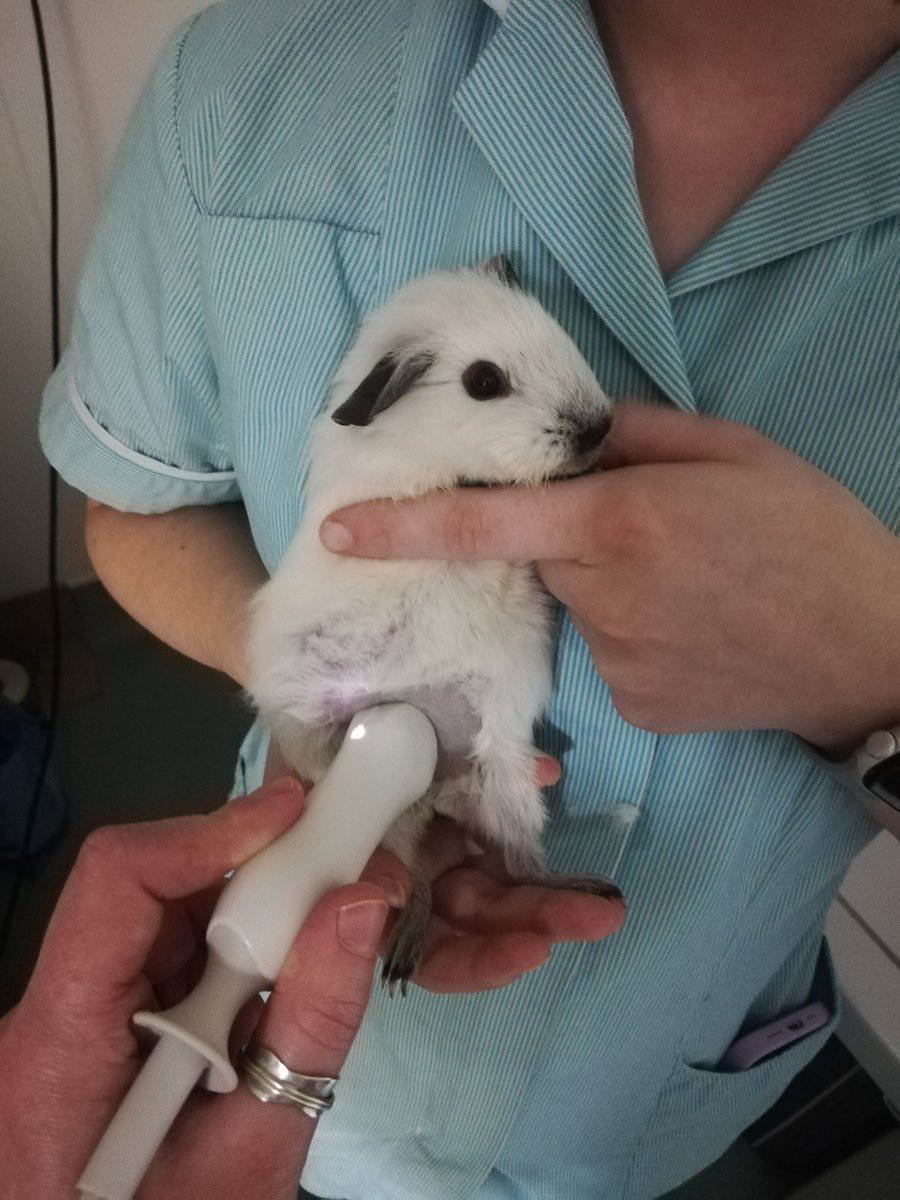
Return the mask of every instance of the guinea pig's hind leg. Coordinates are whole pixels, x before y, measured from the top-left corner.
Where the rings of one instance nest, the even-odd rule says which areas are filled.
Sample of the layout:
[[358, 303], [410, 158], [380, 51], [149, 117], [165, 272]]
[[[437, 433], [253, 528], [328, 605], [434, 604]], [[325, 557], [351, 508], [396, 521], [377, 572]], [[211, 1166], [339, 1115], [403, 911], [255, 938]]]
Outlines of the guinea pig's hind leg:
[[383, 842], [384, 847], [402, 861], [410, 872], [412, 887], [410, 899], [395, 921], [384, 953], [381, 981], [393, 998], [398, 986], [403, 997], [407, 994], [409, 982], [419, 965], [423, 952], [425, 936], [432, 909], [431, 885], [417, 866], [417, 852], [433, 810], [428, 794], [423, 799], [402, 814], [388, 832]]
[[392, 929], [384, 956], [381, 978], [382, 986], [387, 986], [390, 997], [394, 996], [398, 985], [402, 996], [407, 994], [409, 982], [418, 967], [422, 957], [426, 932], [432, 909], [431, 886], [422, 876], [412, 873], [412, 893], [407, 905], [399, 915]]

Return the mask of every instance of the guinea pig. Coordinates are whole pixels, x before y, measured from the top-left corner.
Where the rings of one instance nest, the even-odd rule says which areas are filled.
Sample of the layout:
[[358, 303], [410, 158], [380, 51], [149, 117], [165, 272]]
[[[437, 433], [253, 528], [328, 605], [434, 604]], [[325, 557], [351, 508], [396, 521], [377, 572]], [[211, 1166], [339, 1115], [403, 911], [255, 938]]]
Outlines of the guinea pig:
[[520, 288], [504, 258], [477, 267], [433, 272], [409, 283], [366, 319], [335, 376], [330, 402], [311, 434], [311, 462], [304, 513], [282, 563], [254, 600], [249, 637], [250, 694], [288, 764], [303, 778], [315, 783], [333, 758], [354, 712], [381, 700], [409, 700], [430, 716], [439, 738], [439, 765], [431, 790], [393, 825], [384, 843], [412, 872], [413, 896], [393, 928], [384, 959], [383, 981], [404, 991], [417, 966], [431, 907], [430, 886], [416, 867], [416, 852], [430, 817], [437, 811], [458, 820], [479, 844], [501, 847], [510, 875], [522, 882], [620, 896], [613, 882], [600, 875], [557, 875], [545, 867], [541, 837], [547, 814], [535, 777], [533, 729], [551, 693], [553, 607], [531, 564], [506, 562], [376, 561], [333, 555], [322, 547], [317, 533], [324, 518], [342, 506], [372, 498], [403, 498], [463, 485], [537, 485], [592, 470], [611, 422], [611, 404], [572, 341], [533, 297]]

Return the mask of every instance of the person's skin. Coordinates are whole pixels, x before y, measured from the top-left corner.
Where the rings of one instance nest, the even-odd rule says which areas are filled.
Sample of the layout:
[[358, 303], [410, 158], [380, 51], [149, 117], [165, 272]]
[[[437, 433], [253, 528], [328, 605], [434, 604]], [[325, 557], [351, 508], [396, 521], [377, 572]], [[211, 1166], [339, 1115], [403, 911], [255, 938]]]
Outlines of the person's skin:
[[[225, 875], [301, 818], [304, 792], [296, 781], [284, 777], [212, 814], [99, 830], [86, 841], [50, 922], [35, 971], [20, 1004], [0, 1021], [0, 1172], [5, 1200], [71, 1200], [81, 1172], [143, 1060], [128, 1021], [137, 1010], [172, 1006], [196, 983], [202, 965], [204, 929]], [[298, 935], [266, 1007], [254, 1000], [239, 1016], [233, 1048], [254, 1036], [293, 1069], [312, 1075], [338, 1075], [368, 1002], [377, 948], [385, 932], [390, 900], [408, 894], [409, 878], [395, 858], [377, 850], [367, 866], [363, 882], [334, 890], [315, 907]], [[239, 1196], [244, 1200], [292, 1200], [315, 1125], [295, 1107], [262, 1104], [242, 1085], [226, 1096], [194, 1092], [161, 1147], [139, 1191], [139, 1200], [168, 1200], [173, 1196]], [[458, 830], [435, 840], [430, 856], [438, 909], [423, 971], [434, 990], [455, 990], [462, 984], [501, 986], [540, 964], [549, 952], [549, 939], [538, 930], [572, 922], [564, 897], [539, 889], [508, 888], [492, 860], [470, 862]], [[595, 938], [619, 925], [622, 907], [598, 902], [590, 928], [571, 927], [574, 936]]]
[[242, 504], [229, 504], [180, 508], [167, 513], [148, 515], [122, 512], [88, 498], [86, 517], [86, 545], [94, 570], [109, 592], [139, 623], [169, 645], [205, 665], [221, 671], [243, 687], [248, 682], [245, 648], [251, 598], [268, 577], [254, 544]]
[[794, 147], [897, 48], [900, 37], [900, 7], [892, 0], [669, 0], [591, 0], [594, 17], [633, 136], [637, 186], [649, 235], [664, 275], [670, 274], [713, 234]]

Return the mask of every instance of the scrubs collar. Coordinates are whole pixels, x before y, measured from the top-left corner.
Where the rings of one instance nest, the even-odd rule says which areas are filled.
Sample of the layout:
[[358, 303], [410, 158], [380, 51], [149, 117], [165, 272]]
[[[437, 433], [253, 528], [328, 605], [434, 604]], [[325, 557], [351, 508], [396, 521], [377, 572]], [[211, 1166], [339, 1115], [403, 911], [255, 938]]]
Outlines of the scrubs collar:
[[695, 404], [674, 325], [669, 298], [648, 235], [636, 189], [631, 135], [586, 0], [514, 0], [455, 94], [454, 108], [517, 207], [606, 325], [635, 358], [664, 395], [690, 410]]

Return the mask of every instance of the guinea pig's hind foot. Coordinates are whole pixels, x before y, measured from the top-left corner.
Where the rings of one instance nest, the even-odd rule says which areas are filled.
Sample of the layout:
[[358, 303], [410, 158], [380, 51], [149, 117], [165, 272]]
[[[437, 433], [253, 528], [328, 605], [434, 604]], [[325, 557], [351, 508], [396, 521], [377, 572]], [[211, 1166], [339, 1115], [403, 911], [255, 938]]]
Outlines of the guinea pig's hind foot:
[[410, 899], [394, 924], [383, 959], [381, 978], [382, 986], [387, 986], [390, 997], [395, 995], [398, 985], [402, 997], [407, 994], [409, 982], [419, 965], [422, 956], [426, 931], [431, 913], [431, 887], [421, 876], [413, 875], [412, 879], [413, 885]]

